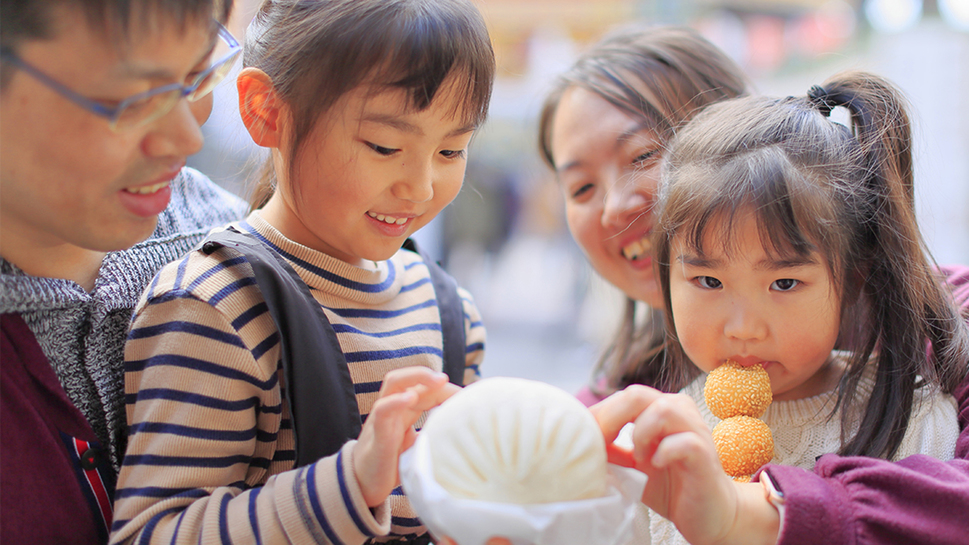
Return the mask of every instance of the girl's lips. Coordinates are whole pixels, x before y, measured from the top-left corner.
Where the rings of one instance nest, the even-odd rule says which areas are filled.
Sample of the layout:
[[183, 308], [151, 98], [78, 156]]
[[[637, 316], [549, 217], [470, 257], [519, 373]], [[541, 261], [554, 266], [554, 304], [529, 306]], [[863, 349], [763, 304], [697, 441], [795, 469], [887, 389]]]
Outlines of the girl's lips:
[[765, 366], [770, 362], [762, 359], [755, 356], [742, 356], [737, 355], [726, 358], [735, 362], [745, 367], [749, 367], [755, 365], [760, 365]]
[[398, 216], [371, 212], [367, 212], [367, 215], [375, 220], [383, 222], [389, 225], [404, 225], [414, 216], [408, 215], [402, 215]]
[[402, 236], [406, 234], [414, 217], [409, 215], [395, 216], [371, 212], [367, 212], [367, 216], [375, 227], [381, 232], [387, 236], [396, 237]]

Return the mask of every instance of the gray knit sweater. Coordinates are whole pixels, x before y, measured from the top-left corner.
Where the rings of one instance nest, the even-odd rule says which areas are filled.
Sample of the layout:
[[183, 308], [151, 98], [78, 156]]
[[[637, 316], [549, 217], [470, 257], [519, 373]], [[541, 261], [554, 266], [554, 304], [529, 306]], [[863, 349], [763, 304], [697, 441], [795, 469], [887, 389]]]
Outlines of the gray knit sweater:
[[32, 331], [69, 397], [87, 419], [102, 443], [108, 446], [115, 470], [119, 470], [126, 443], [126, 422], [123, 371], [123, 350], [132, 311], [145, 287], [162, 266], [186, 253], [202, 239], [209, 229], [242, 218], [246, 212], [246, 203], [234, 195], [220, 188], [196, 170], [186, 167], [173, 181], [171, 203], [160, 216], [156, 230], [150, 238], [127, 250], [109, 253], [102, 262], [94, 290], [90, 294], [73, 281], [29, 276], [14, 265], [0, 258], [0, 313], [19, 313]]

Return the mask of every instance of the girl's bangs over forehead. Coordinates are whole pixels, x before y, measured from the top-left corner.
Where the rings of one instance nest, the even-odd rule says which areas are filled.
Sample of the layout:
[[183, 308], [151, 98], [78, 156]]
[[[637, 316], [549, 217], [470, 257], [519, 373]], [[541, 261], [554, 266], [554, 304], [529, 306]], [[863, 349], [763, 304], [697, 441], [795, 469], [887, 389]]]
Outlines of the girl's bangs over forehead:
[[[671, 241], [678, 237], [689, 250], [703, 256], [716, 249], [729, 256], [736, 250], [736, 230], [749, 213], [753, 213], [765, 252], [776, 261], [803, 262], [811, 261], [813, 254], [822, 254], [831, 266], [840, 261], [843, 249], [837, 229], [831, 229], [837, 220], [837, 211], [830, 206], [830, 197], [824, 195], [818, 184], [794, 167], [782, 149], [771, 146], [733, 157], [725, 163], [715, 168], [708, 164], [683, 165], [674, 175], [677, 181], [668, 187], [661, 228], [667, 240]], [[708, 247], [710, 243], [717, 244], [717, 248]]]
[[309, 131], [321, 113], [325, 112], [344, 94], [361, 85], [372, 86], [377, 93], [387, 88], [404, 90], [409, 97], [407, 107], [422, 110], [428, 107], [445, 83], [454, 82], [455, 114], [478, 126], [484, 122], [490, 100], [495, 69], [494, 56], [486, 26], [475, 6], [466, 0], [266, 0], [247, 31], [243, 64], [261, 69], [272, 79], [274, 89], [296, 114], [296, 142]]
[[765, 251], [783, 260], [804, 260], [815, 252], [825, 259], [835, 280], [842, 278], [861, 256], [859, 236], [863, 236], [866, 204], [870, 196], [854, 187], [851, 181], [864, 175], [852, 158], [858, 154], [858, 146], [847, 129], [830, 121], [803, 100], [748, 97], [726, 101], [708, 107], [676, 135], [664, 163], [660, 201], [664, 203], [659, 215], [660, 228], [667, 242], [678, 236], [695, 251], [700, 252], [710, 225], [724, 226], [717, 235], [724, 251], [732, 249], [734, 222], [741, 220], [740, 214], [754, 212]]
[[[454, 115], [475, 126], [482, 125], [487, 115], [495, 69], [494, 56], [486, 27], [472, 7], [457, 3], [410, 2], [395, 18], [385, 18], [383, 28], [371, 29], [371, 51], [365, 56], [373, 67], [367, 81], [378, 88], [385, 87], [404, 90], [409, 98], [408, 107], [423, 111], [444, 90], [453, 101]], [[449, 88], [441, 90], [446, 83]]]

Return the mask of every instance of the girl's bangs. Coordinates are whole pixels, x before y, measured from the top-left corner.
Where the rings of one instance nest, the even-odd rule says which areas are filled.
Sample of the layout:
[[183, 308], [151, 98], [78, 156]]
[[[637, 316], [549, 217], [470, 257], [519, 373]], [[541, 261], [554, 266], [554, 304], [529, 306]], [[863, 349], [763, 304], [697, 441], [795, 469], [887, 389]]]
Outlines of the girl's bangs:
[[495, 69], [492, 50], [486, 29], [467, 28], [466, 24], [458, 24], [436, 17], [416, 18], [390, 30], [390, 34], [399, 33], [398, 39], [384, 39], [389, 48], [380, 56], [383, 60], [370, 79], [375, 85], [403, 89], [409, 96], [409, 106], [419, 111], [428, 107], [446, 83], [454, 87], [446, 90], [454, 100], [452, 114], [474, 125], [482, 125], [487, 115]]
[[407, 70], [389, 69], [385, 72], [377, 75], [374, 82], [378, 88], [400, 89], [406, 92], [408, 99], [408, 107], [418, 111], [424, 110], [443, 92], [447, 94], [447, 98], [452, 101], [450, 114], [474, 126], [480, 126], [486, 119], [491, 95], [490, 76], [483, 75], [480, 69], [467, 62], [460, 63], [453, 59], [420, 59], [415, 61], [399, 60], [408, 56], [395, 55], [388, 61], [387, 66], [403, 67]]
[[[686, 167], [677, 173], [677, 190], [668, 196], [666, 233], [670, 240], [677, 235], [698, 255], [704, 255], [712, 248], [705, 248], [705, 242], [714, 241], [725, 255], [729, 255], [736, 250], [736, 230], [749, 213], [754, 213], [763, 247], [771, 258], [780, 261], [802, 261], [819, 252], [827, 254], [817, 243], [831, 240], [824, 227], [834, 219], [824, 197], [818, 194], [817, 187], [794, 168], [779, 149], [768, 147], [733, 158], [719, 167]], [[711, 228], [718, 229], [713, 238], [708, 237]]]

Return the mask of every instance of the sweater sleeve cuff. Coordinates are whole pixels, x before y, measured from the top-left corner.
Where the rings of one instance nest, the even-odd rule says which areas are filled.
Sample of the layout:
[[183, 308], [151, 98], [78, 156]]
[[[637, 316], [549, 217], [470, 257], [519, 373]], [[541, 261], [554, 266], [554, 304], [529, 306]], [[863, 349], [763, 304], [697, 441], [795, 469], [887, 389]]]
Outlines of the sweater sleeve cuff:
[[390, 530], [390, 512], [386, 502], [381, 506], [373, 510], [367, 506], [353, 471], [352, 456], [356, 441], [350, 441], [335, 454], [324, 458], [313, 464], [280, 474], [276, 487], [276, 502], [279, 507], [279, 516], [290, 542], [301, 542], [362, 544], [371, 538], [388, 534]]
[[367, 505], [353, 469], [353, 459], [354, 451], [357, 441], [353, 440], [346, 443], [336, 457], [336, 477], [338, 481], [340, 494], [339, 502], [351, 520], [356, 530], [369, 537], [383, 536], [389, 533], [391, 520], [389, 503], [387, 499], [379, 506], [371, 508]]
[[834, 543], [851, 542], [845, 538], [852, 535], [850, 519], [851, 505], [847, 492], [838, 482], [825, 479], [811, 472], [791, 466], [770, 465], [763, 470], [758, 479], [769, 478], [778, 492], [784, 496], [783, 508], [779, 509], [781, 524], [777, 545], [792, 545], [802, 543]]
[[780, 520], [777, 535], [782, 535], [784, 527], [784, 520], [786, 509], [784, 494], [766, 471], [762, 471], [754, 476], [753, 481], [757, 481], [762, 484], [767, 501], [777, 510]]

